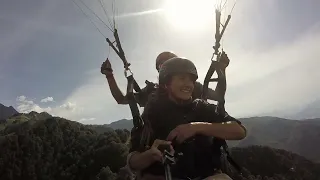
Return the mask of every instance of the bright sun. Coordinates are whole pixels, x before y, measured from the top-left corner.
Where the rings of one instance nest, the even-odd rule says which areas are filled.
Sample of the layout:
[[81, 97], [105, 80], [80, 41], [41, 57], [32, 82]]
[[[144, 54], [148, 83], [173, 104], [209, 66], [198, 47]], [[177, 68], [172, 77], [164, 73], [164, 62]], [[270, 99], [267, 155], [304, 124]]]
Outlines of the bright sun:
[[175, 27], [180, 29], [191, 30], [199, 30], [208, 27], [208, 24], [211, 24], [214, 19], [214, 14], [216, 2], [216, 0], [166, 0], [164, 8], [165, 12], [164, 12], [169, 22]]

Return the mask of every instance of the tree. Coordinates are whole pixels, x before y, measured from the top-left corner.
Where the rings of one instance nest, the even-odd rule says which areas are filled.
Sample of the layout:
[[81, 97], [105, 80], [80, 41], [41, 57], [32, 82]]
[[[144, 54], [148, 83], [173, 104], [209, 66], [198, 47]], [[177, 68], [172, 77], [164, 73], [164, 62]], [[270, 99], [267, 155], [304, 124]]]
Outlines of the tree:
[[116, 174], [112, 172], [108, 166], [107, 167], [103, 167], [100, 171], [100, 172], [97, 176], [97, 180], [115, 180], [116, 178]]

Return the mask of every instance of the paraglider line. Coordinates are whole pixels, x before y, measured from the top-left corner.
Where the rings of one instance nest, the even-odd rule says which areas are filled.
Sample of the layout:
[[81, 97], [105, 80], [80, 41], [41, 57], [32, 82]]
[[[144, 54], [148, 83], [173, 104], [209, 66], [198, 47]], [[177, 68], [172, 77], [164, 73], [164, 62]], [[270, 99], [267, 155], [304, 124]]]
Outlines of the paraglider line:
[[109, 17], [107, 11], [106, 13], [106, 8], [105, 8], [103, 0], [99, 0], [100, 5], [101, 5], [105, 15], [108, 21], [110, 26], [114, 29], [114, 26], [113, 28], [112, 23]]
[[113, 0], [112, 3], [113, 19], [114, 30], [115, 28], [116, 30], [115, 16], [115, 0]]
[[79, 0], [82, 4], [94, 14], [107, 28], [112, 32], [114, 32], [100, 17], [90, 8], [81, 0]]
[[235, 0], [235, 2], [231, 10], [230, 15], [232, 13], [237, 2], [237, 0]]
[[225, 2], [221, 9], [222, 10], [226, 7], [227, 1], [228, 0], [225, 0]]
[[72, 0], [81, 11], [89, 20], [95, 27], [99, 32], [102, 36], [106, 38], [106, 37], [97, 26], [92, 20], [90, 17], [89, 19], [89, 17], [84, 11], [75, 1], [76, 0]]
[[110, 46], [108, 46], [108, 51], [107, 60], [110, 56]]

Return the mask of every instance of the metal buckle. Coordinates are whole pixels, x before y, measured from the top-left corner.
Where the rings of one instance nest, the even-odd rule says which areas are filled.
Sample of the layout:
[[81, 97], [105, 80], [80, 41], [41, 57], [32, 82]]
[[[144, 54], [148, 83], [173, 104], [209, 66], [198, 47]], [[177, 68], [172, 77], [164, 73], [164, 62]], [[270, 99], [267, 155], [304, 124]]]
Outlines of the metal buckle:
[[[128, 68], [124, 70], [124, 74], [126, 78], [133, 75], [132, 70], [131, 72], [130, 68]], [[128, 71], [130, 74], [131, 75], [128, 75]]]

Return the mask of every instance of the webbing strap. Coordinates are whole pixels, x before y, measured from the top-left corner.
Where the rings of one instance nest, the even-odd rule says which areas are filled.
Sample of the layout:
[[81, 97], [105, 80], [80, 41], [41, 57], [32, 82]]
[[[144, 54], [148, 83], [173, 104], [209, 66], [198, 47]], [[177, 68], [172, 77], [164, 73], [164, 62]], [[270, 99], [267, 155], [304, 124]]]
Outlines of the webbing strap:
[[243, 171], [242, 170], [241, 166], [238, 165], [231, 156], [229, 152], [228, 147], [226, 141], [225, 140], [223, 146], [222, 146], [224, 151], [225, 151], [227, 159], [232, 166], [239, 172]]
[[[119, 57], [122, 61], [124, 65], [125, 70], [129, 70], [129, 66], [131, 65], [126, 59], [126, 57], [121, 44], [117, 29], [114, 29], [114, 33], [113, 34], [115, 39], [116, 45], [116, 46], [113, 45], [113, 41], [112, 43], [109, 38], [106, 38], [106, 40], [108, 43]], [[132, 76], [133, 82], [133, 89], [137, 92], [141, 92], [141, 89], [138, 84], [134, 79]]]
[[133, 81], [133, 88], [136, 92], [140, 93], [141, 92], [141, 88], [140, 87], [133, 77], [132, 75]]
[[114, 29], [114, 33], [113, 34], [115, 39], [116, 47], [107, 37], [106, 40], [108, 43], [116, 53], [123, 62], [125, 70], [125, 75], [127, 71], [131, 72], [131, 75], [127, 76], [126, 74], [127, 81], [128, 80], [126, 97], [127, 97], [133, 120], [134, 129], [136, 130], [142, 127], [143, 125], [143, 121], [140, 115], [139, 109], [136, 101], [134, 97], [133, 90], [137, 92], [141, 92], [141, 89], [138, 84], [133, 77], [132, 73], [129, 68], [130, 64], [130, 63], [127, 62], [124, 51], [123, 51], [117, 29]]
[[133, 123], [135, 129], [143, 127], [143, 121], [140, 115], [139, 109], [133, 93], [134, 86], [136, 83], [136, 82], [133, 77], [133, 75], [129, 75], [131, 76], [127, 76], [127, 82], [128, 80], [127, 87], [127, 95], [128, 102], [131, 112], [133, 119]]
[[[213, 46], [214, 51], [213, 55], [211, 59], [211, 64], [208, 70], [204, 80], [202, 94], [201, 98], [205, 100], [207, 100], [208, 88], [209, 82], [212, 82], [217, 81], [218, 83], [216, 90], [217, 89], [221, 99], [219, 100], [216, 108], [216, 112], [222, 116], [226, 116], [225, 107], [225, 102], [224, 98], [226, 90], [226, 79], [225, 75], [220, 68], [219, 63], [220, 63], [220, 59], [223, 54], [219, 53], [220, 43], [220, 41], [231, 18], [231, 15], [228, 15], [228, 17], [224, 25], [222, 25], [223, 29], [220, 33], [220, 27], [221, 23], [220, 20], [221, 16], [221, 12], [217, 10], [216, 11], [216, 23], [215, 46]], [[231, 158], [226, 141], [222, 140], [223, 141], [223, 145], [222, 146], [227, 156], [227, 159], [231, 165], [235, 167], [238, 171], [241, 171], [241, 167]], [[218, 78], [212, 78], [213, 73], [217, 70]], [[213, 58], [215, 54], [217, 57], [217, 61], [213, 61]]]

